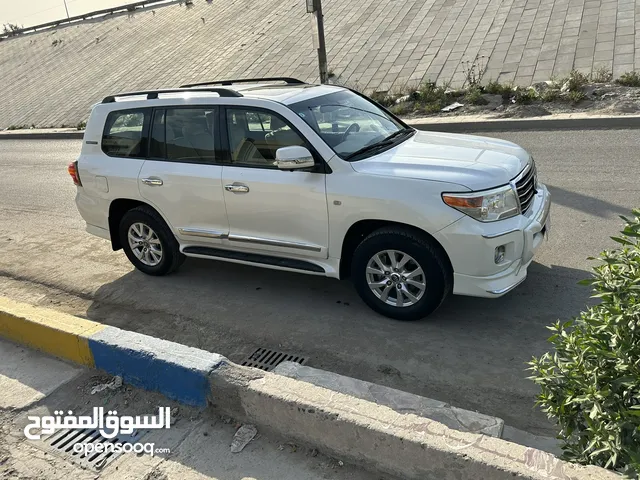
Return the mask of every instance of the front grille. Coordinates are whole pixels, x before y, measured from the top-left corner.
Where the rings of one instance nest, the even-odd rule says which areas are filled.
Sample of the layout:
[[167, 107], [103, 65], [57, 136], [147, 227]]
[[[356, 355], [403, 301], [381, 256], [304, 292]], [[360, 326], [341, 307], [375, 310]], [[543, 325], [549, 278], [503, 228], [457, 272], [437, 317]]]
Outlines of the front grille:
[[537, 175], [535, 163], [532, 158], [531, 163], [524, 169], [522, 173], [518, 175], [515, 180], [515, 184], [518, 197], [521, 208], [523, 214], [527, 212], [533, 202], [534, 197], [537, 192], [536, 188], [537, 186]]

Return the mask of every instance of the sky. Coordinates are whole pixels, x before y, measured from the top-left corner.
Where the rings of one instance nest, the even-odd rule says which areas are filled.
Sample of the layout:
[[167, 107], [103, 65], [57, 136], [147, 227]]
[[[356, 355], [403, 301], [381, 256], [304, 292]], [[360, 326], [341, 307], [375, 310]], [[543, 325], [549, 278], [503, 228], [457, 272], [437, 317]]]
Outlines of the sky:
[[[26, 27], [66, 18], [67, 16], [65, 8], [64, 0], [37, 0], [33, 1], [15, 0], [0, 0], [0, 31], [2, 25], [9, 23], [15, 24]], [[126, 4], [134, 2], [136, 0], [66, 0], [69, 16], [74, 16], [98, 10]]]

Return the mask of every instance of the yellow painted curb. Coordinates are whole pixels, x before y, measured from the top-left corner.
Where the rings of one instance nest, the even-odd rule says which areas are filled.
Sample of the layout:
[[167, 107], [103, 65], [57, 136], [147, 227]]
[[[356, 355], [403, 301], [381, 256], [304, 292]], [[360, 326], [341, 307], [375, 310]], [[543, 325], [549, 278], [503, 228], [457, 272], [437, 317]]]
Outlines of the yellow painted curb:
[[0, 295], [0, 336], [85, 366], [94, 367], [94, 360], [87, 341], [88, 337], [104, 329], [105, 325], [49, 309], [16, 302]]

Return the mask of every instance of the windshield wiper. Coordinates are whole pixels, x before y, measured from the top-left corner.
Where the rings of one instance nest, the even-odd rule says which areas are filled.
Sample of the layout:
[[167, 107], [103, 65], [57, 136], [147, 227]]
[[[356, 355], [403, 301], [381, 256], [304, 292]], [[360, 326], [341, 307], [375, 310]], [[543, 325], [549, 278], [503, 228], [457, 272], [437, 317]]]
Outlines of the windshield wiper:
[[405, 128], [400, 130], [399, 130], [381, 140], [381, 141], [365, 146], [358, 150], [346, 156], [345, 159], [349, 160], [362, 154], [384, 147], [392, 145], [394, 143], [394, 139], [402, 135], [406, 135], [414, 132], [414, 130], [409, 128]]
[[410, 134], [408, 133], [413, 133], [414, 130], [410, 128], [403, 128], [386, 137], [381, 142], [385, 142], [393, 139], [401, 135]]

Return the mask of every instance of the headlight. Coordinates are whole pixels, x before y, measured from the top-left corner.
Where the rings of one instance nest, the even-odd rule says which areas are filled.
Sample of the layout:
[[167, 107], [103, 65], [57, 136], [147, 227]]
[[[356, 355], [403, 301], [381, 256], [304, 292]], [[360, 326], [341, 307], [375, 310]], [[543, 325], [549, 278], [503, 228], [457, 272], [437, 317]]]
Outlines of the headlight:
[[442, 195], [444, 202], [448, 205], [482, 222], [491, 222], [511, 217], [517, 215], [519, 211], [518, 203], [515, 192], [511, 186], [507, 185], [499, 188], [481, 192], [457, 193], [447, 193]]

